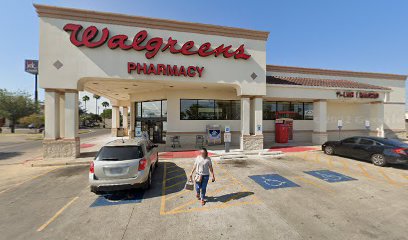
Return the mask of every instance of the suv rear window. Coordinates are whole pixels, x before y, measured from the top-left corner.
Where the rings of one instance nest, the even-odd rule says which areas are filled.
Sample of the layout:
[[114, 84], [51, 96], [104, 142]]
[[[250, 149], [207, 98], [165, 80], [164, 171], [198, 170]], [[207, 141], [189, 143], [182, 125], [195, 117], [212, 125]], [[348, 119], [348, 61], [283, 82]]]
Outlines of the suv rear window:
[[118, 161], [134, 159], [138, 159], [143, 157], [143, 151], [141, 146], [104, 146], [99, 152], [95, 159], [95, 160], [100, 161]]

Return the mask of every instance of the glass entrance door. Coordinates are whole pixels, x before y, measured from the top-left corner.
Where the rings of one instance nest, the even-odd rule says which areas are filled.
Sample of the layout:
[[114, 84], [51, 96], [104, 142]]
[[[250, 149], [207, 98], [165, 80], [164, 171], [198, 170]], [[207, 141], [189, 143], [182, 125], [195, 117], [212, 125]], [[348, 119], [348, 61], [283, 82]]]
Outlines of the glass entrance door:
[[167, 125], [167, 100], [158, 100], [160, 101], [136, 102], [136, 111], [137, 112], [136, 119], [136, 127], [141, 127], [142, 133], [148, 136], [149, 140], [155, 143], [165, 143], [166, 139]]
[[148, 119], [144, 120], [144, 118], [141, 122], [142, 133], [143, 132], [147, 133], [149, 140], [153, 142], [154, 143], [163, 143], [165, 142], [166, 132], [163, 128], [163, 120], [150, 120]]

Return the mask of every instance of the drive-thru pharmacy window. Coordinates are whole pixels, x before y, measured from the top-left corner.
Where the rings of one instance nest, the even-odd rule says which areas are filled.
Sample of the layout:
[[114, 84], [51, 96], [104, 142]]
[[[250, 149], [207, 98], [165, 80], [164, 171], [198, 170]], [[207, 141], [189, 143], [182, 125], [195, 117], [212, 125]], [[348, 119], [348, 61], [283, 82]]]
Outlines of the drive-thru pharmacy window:
[[268, 101], [264, 101], [263, 104], [263, 119], [266, 120], [275, 120], [276, 118], [276, 113], [278, 112], [282, 112], [291, 113], [286, 117], [292, 118], [295, 120], [313, 120], [313, 103], [307, 102], [284, 102]]

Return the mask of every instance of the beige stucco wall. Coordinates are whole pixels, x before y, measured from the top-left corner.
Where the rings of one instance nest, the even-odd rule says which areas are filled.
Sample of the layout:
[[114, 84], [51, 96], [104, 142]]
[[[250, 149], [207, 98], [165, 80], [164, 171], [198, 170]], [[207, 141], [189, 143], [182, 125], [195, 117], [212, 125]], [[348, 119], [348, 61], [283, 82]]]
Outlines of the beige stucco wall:
[[[159, 80], [182, 82], [217, 83], [226, 83], [238, 86], [238, 94], [249, 95], [265, 95], [266, 42], [262, 40], [257, 40], [210, 35], [126, 26], [85, 22], [40, 17], [40, 70], [41, 74], [39, 83], [41, 88], [52, 88], [77, 89], [77, 81], [82, 78], [89, 77], [97, 77], [102, 79], [108, 79]], [[161, 37], [166, 41], [170, 36], [182, 44], [192, 39], [197, 46], [209, 41], [215, 47], [222, 44], [231, 45], [235, 49], [244, 43], [247, 53], [252, 56], [248, 60], [210, 56], [204, 58], [197, 55], [187, 56], [165, 52], [159, 52], [153, 59], [146, 59], [144, 51], [140, 52], [133, 50], [109, 49], [106, 45], [96, 48], [76, 47], [69, 40], [69, 34], [62, 29], [66, 23], [82, 24], [84, 28], [94, 25], [99, 29], [108, 27], [111, 36], [118, 34], [126, 34], [131, 38], [141, 30], [147, 30], [149, 34], [148, 38], [155, 37]], [[191, 78], [166, 76], [127, 74], [127, 62], [156, 63], [190, 66], [191, 65], [205, 67], [202, 78], [195, 77]], [[58, 60], [64, 65], [59, 70], [52, 65]], [[258, 76], [254, 81], [250, 76], [253, 72]]]

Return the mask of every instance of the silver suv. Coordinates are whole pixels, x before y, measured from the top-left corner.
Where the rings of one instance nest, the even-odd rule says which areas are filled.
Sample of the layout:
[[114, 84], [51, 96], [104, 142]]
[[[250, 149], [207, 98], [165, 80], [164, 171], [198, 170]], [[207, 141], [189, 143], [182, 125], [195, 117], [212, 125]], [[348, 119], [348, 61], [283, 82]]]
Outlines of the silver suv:
[[89, 173], [89, 179], [91, 191], [97, 194], [104, 192], [129, 189], [134, 188], [142, 188], [147, 189], [151, 186], [152, 178], [152, 174], [158, 165], [158, 156], [157, 145], [153, 145], [150, 141], [146, 140], [127, 139], [125, 140], [116, 140], [108, 143], [100, 149], [95, 158], [91, 163]]

